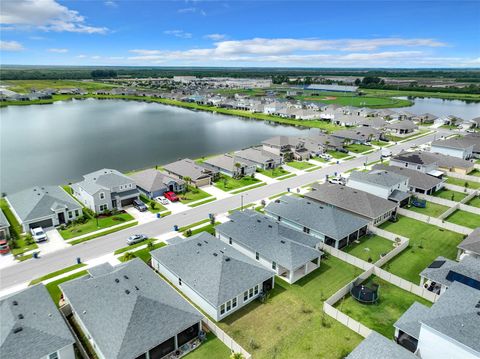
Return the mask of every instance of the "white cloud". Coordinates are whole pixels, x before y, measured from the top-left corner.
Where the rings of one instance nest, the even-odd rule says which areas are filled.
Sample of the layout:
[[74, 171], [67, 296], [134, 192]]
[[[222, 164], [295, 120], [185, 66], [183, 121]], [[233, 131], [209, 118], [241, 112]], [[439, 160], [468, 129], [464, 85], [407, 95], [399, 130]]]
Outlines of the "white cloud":
[[218, 41], [223, 40], [227, 37], [225, 34], [221, 34], [215, 33], [213, 34], [209, 34], [204, 36], [204, 38], [209, 39], [214, 41]]
[[78, 58], [85, 58], [88, 56], [84, 54], [80, 54], [80, 55], [75, 56]]
[[0, 50], [2, 51], [6, 51], [15, 52], [24, 50], [24, 48], [22, 44], [16, 41], [6, 41], [0, 40]]
[[198, 10], [194, 7], [191, 7], [187, 8], [183, 8], [178, 10], [177, 12], [180, 13], [194, 13]]
[[119, 6], [118, 5], [115, 1], [111, 0], [108, 0], [104, 2], [104, 6], [105, 4], [106, 6], [115, 8]]
[[9, 27], [14, 27], [18, 29], [27, 29], [33, 27], [46, 31], [88, 33], [98, 33], [103, 34], [109, 30], [105, 27], [98, 27], [90, 26], [85, 24], [85, 18], [76, 11], [67, 8], [54, 0], [19, 0], [11, 1], [7, 0], [2, 2], [2, 10], [0, 14], [0, 23], [9, 25]]
[[65, 48], [51, 48], [47, 50], [50, 52], [55, 53], [67, 53], [69, 50]]
[[192, 34], [184, 31], [182, 30], [167, 30], [163, 32], [165, 33], [164, 34], [175, 36], [175, 37], [187, 39], [188, 38], [192, 38]]

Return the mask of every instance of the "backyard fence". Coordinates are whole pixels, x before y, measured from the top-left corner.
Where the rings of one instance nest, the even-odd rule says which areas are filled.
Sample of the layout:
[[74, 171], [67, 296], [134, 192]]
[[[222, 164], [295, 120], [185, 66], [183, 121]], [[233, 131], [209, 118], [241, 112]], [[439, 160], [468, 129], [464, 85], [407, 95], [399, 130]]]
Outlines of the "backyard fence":
[[447, 176], [450, 177], [459, 179], [466, 180], [473, 182], [480, 182], [480, 177], [467, 175], [454, 172], [447, 172]]
[[251, 354], [249, 353], [241, 346], [236, 342], [227, 334], [212, 321], [205, 316], [202, 320], [203, 324], [221, 341], [234, 353], [239, 353], [243, 354], [244, 358], [248, 359], [252, 358]]
[[405, 216], [430, 224], [440, 227], [440, 228], [452, 231], [466, 235], [469, 235], [473, 230], [473, 229], [455, 224], [450, 222], [447, 222], [441, 219], [433, 217], [428, 216], [418, 213], [401, 208], [398, 209], [398, 213]]
[[71, 304], [67, 304], [62, 306], [59, 309], [63, 317], [66, 324], [75, 340], [75, 343], [80, 355], [83, 359], [90, 359], [89, 355], [88, 354], [78, 336], [76, 332], [67, 318], [72, 314]]
[[469, 194], [475, 192], [475, 190], [468, 188], [460, 186], [447, 183], [445, 183], [444, 186], [444, 188], [450, 190], [458, 192], [461, 192]]

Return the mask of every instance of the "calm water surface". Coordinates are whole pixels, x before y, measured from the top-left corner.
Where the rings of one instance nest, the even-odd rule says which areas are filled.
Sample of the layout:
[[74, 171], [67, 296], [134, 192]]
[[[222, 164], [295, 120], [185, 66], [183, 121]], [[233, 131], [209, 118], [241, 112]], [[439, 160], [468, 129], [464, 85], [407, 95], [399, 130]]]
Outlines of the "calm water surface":
[[[480, 102], [468, 102], [457, 100], [445, 100], [433, 98], [413, 98], [414, 104], [415, 105], [408, 107], [401, 108], [412, 113], [417, 114], [430, 113], [440, 117], [443, 116], [452, 115], [457, 116], [465, 120], [469, 120], [476, 117], [480, 116]], [[407, 97], [399, 97], [403, 99], [407, 99]]]
[[81, 101], [58, 102], [51, 105], [13, 106], [0, 109], [0, 191], [9, 193], [35, 185], [62, 184], [79, 180], [83, 174], [105, 167], [126, 171], [170, 162], [180, 158], [188, 157], [193, 158], [240, 149], [256, 144], [269, 137], [277, 135], [296, 135], [308, 131], [288, 126], [271, 125], [262, 121], [247, 120], [204, 112], [197, 112], [158, 104], [110, 100], [99, 100], [90, 99]]

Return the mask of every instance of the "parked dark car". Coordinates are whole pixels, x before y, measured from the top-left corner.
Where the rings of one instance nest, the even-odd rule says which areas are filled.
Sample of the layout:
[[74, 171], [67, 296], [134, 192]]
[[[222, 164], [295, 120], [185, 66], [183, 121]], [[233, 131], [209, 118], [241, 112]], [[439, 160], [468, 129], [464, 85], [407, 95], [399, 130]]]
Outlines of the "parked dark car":
[[148, 208], [147, 207], [141, 200], [138, 199], [133, 201], [133, 207], [140, 211], [141, 212], [147, 211]]

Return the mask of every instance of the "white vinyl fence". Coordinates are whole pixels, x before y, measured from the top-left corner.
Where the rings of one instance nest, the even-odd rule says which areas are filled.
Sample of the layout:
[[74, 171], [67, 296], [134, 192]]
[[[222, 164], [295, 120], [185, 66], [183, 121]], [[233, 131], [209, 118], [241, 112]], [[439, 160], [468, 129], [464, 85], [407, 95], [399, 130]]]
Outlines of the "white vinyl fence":
[[227, 334], [212, 321], [205, 316], [202, 320], [203, 324], [221, 341], [234, 353], [242, 353], [245, 359], [249, 359], [252, 358], [251, 354], [249, 353], [241, 346], [236, 342]]

